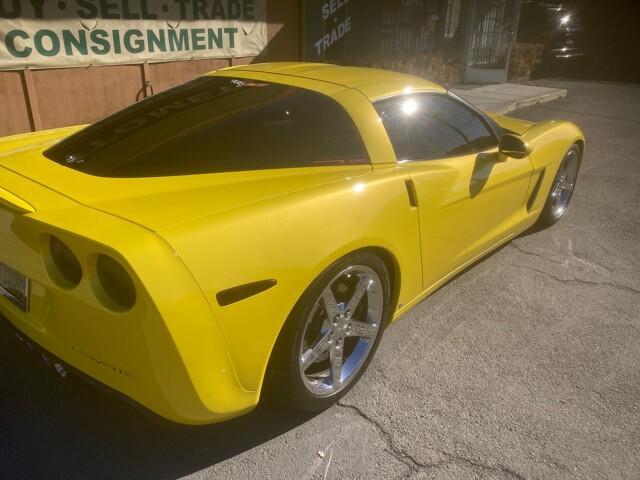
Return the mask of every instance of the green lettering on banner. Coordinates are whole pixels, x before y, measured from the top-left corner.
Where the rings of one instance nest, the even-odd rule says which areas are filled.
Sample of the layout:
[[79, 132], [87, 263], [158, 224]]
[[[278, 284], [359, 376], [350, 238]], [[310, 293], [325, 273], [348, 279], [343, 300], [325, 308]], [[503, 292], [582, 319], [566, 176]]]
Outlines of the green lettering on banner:
[[152, 30], [147, 30], [147, 38], [148, 50], [152, 53], [156, 51], [156, 47], [160, 52], [166, 52], [166, 45], [165, 30], [161, 29], [156, 36], [156, 32]]
[[[132, 29], [125, 32], [123, 40], [125, 48], [131, 53], [140, 53], [144, 51], [144, 44], [143, 35], [141, 31], [136, 29]], [[137, 36], [132, 42], [132, 37]]]
[[241, 4], [239, 0], [228, 0], [227, 5], [228, 9], [227, 14], [228, 19], [237, 19], [241, 18], [242, 14], [242, 8]]
[[78, 17], [85, 19], [95, 19], [98, 13], [96, 5], [90, 1], [86, 0], [75, 0], [79, 8], [77, 11]]
[[30, 0], [30, 2], [34, 10], [35, 16], [38, 19], [43, 19], [44, 17], [43, 7], [45, 0]]
[[213, 0], [212, 8], [212, 12], [210, 18], [213, 19], [218, 18], [225, 19], [227, 18], [221, 0]]
[[122, 18], [128, 20], [135, 20], [140, 18], [140, 15], [134, 12], [131, 12], [129, 8], [129, 1], [127, 0], [121, 0], [122, 6]]
[[[259, 44], [264, 42], [265, 26], [263, 21], [245, 35], [240, 33], [240, 21], [244, 19], [249, 22], [262, 16], [263, 0], [141, 0], [0, 0], [0, 24], [4, 18], [18, 16], [19, 22], [5, 21], [5, 30], [0, 26], [0, 71], [28, 65], [38, 68], [77, 66], [84, 64], [108, 64], [131, 63], [136, 59], [167, 61], [183, 59], [185, 54], [191, 59], [254, 53], [259, 50]], [[334, 42], [342, 33], [337, 25], [333, 31], [327, 30], [328, 42]], [[179, 19], [178, 12], [186, 18]], [[37, 19], [41, 13], [44, 20]]]
[[141, 13], [142, 19], [149, 20], [155, 20], [159, 17], [154, 13], [150, 13], [148, 9], [147, 0], [141, 0]]
[[180, 19], [184, 21], [187, 17], [186, 10], [186, 3], [188, 3], [192, 0], [174, 0], [174, 4], [175, 3], [179, 4], [180, 10]]
[[222, 48], [223, 43], [222, 34], [222, 29], [218, 27], [217, 31], [209, 27], [208, 32], [208, 48], [209, 50], [213, 49], [213, 44], [215, 43], [216, 48]]
[[19, 17], [22, 11], [21, 4], [21, 0], [9, 0], [8, 3], [12, 4], [12, 8], [8, 9], [5, 8], [5, 0], [0, 0], [0, 18], [9, 19], [14, 19]]
[[231, 48], [235, 48], [235, 35], [237, 34], [238, 30], [238, 29], [234, 27], [235, 28], [225, 28], [223, 31], [229, 35], [229, 47]]
[[90, 33], [90, 37], [91, 41], [95, 44], [91, 48], [92, 52], [98, 55], [103, 55], [108, 54], [111, 48], [110, 44], [108, 40], [108, 32], [104, 30], [99, 29], [97, 30], [92, 30]]
[[114, 49], [114, 53], [119, 54], [121, 53], [120, 35], [120, 31], [118, 30], [112, 30], [113, 45]]
[[[34, 37], [34, 45], [37, 52], [43, 56], [50, 57], [57, 56], [60, 52], [60, 42], [58, 37], [53, 31], [46, 29], [37, 31]], [[44, 44], [44, 38], [48, 38], [51, 44], [50, 48], [46, 48]]]
[[76, 38], [71, 30], [62, 30], [62, 38], [65, 51], [67, 56], [71, 56], [75, 53], [73, 51], [74, 47], [81, 55], [87, 55], [88, 53], [87, 40], [86, 35], [86, 31], [82, 30], [77, 32], [78, 36]]
[[[172, 29], [169, 32], [169, 41], [170, 51], [180, 51], [189, 50], [189, 38], [187, 29], [182, 29], [178, 30]], [[179, 31], [179, 36], [177, 35]]]
[[206, 4], [206, 0], [194, 0], [193, 7], [193, 20], [199, 20], [200, 18], [209, 19], [206, 9], [207, 5]]
[[[118, 5], [117, 3], [111, 2], [107, 0], [100, 0], [100, 6], [102, 14], [102, 19], [120, 19], [118, 12], [117, 14]], [[115, 12], [111, 11], [115, 10]]]
[[205, 28], [196, 28], [191, 30], [191, 42], [193, 50], [205, 50]]
[[11, 55], [17, 58], [25, 58], [29, 56], [32, 52], [32, 48], [24, 46], [26, 47], [21, 50], [18, 50], [15, 45], [15, 38], [21, 38], [25, 40], [29, 39], [29, 35], [25, 32], [21, 30], [13, 30], [8, 32], [5, 38], [5, 42], [7, 49]]
[[255, 20], [255, 0], [242, 0], [243, 8], [242, 7], [243, 13], [243, 19], [246, 20]]

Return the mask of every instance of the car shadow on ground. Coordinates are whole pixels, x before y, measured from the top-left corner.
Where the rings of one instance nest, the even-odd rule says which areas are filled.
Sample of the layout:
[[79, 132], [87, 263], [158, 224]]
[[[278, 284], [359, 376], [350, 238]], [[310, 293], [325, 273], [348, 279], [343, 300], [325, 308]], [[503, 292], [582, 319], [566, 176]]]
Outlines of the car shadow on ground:
[[291, 412], [271, 402], [265, 402], [249, 414], [227, 422], [200, 427], [183, 426], [171, 423], [144, 412], [73, 376], [62, 380], [31, 351], [14, 339], [13, 331], [0, 321], [0, 461], [3, 478], [107, 478], [174, 479], [209, 467], [260, 445], [310, 420], [314, 415]]

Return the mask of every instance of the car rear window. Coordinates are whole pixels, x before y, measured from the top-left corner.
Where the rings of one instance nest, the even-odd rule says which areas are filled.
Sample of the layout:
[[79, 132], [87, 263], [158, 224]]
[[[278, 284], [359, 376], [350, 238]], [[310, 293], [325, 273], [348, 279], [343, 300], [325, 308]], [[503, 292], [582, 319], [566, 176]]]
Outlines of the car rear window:
[[280, 84], [234, 78], [212, 76], [200, 78], [139, 102], [71, 136], [47, 150], [44, 156], [58, 163], [88, 174], [109, 177], [144, 177], [198, 174], [250, 170], [332, 165], [364, 164], [369, 162], [364, 146], [351, 119], [341, 106], [327, 96], [311, 91]]

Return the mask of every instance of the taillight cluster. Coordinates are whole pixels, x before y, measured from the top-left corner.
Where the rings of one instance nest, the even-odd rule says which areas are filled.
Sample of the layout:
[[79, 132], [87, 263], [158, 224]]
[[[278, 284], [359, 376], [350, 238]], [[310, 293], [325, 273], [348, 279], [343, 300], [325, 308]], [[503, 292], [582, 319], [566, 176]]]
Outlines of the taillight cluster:
[[69, 247], [62, 241], [56, 237], [51, 236], [48, 243], [49, 255], [52, 264], [48, 269], [53, 279], [61, 286], [69, 289], [74, 288], [81, 282], [83, 274], [82, 268], [78, 259]]
[[[137, 295], [134, 281], [122, 264], [107, 254], [94, 254], [87, 259], [89, 282], [96, 297], [106, 308], [118, 312], [125, 312], [131, 309], [136, 304]], [[65, 289], [73, 289], [79, 285], [85, 273], [83, 270], [81, 262], [68, 245], [55, 236], [49, 236], [44, 246], [45, 254], [45, 264], [49, 275], [58, 286]]]

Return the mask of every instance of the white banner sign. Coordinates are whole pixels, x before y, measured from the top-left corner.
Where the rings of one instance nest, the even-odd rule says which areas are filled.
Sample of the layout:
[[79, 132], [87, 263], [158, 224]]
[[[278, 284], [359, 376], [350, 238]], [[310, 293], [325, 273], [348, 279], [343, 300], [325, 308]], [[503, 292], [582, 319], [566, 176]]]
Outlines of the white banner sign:
[[257, 56], [267, 45], [265, 0], [0, 0], [0, 70], [18, 69], [27, 67], [42, 68], [171, 61], [223, 57]]

